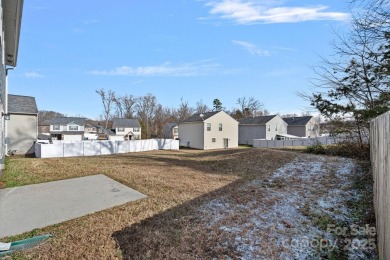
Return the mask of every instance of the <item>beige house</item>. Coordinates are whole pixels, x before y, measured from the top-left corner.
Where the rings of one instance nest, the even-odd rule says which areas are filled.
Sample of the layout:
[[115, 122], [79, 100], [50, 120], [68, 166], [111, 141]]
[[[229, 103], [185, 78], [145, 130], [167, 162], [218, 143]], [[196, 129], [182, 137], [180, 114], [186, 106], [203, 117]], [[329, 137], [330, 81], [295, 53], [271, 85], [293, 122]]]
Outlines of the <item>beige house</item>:
[[215, 112], [209, 112], [202, 114], [196, 114], [179, 124], [179, 140], [180, 146], [182, 146], [206, 150], [210, 149], [233, 148], [238, 147], [238, 122], [228, 114], [222, 111], [217, 111]]
[[312, 138], [317, 137], [321, 134], [319, 133], [320, 129], [320, 126], [318, 118], [311, 116], [304, 116], [302, 117], [297, 117], [283, 118], [284, 121], [288, 124], [287, 131], [288, 134], [301, 137], [307, 137]]
[[179, 138], [179, 128], [177, 123], [166, 123], [163, 127], [162, 131], [163, 133], [163, 138], [166, 139], [171, 139], [178, 140]]
[[141, 138], [141, 127], [138, 120], [137, 119], [133, 119], [115, 118], [113, 121], [112, 126], [112, 130], [109, 135], [109, 140], [140, 140]]
[[10, 120], [7, 121], [7, 151], [11, 151], [16, 154], [34, 154], [34, 144], [38, 137], [38, 111], [35, 99], [34, 97], [26, 96], [14, 95], [8, 94], [8, 112], [10, 115]]
[[253, 117], [243, 118], [239, 119], [239, 144], [253, 145], [253, 139], [264, 139], [268, 140], [285, 139], [287, 132], [287, 124], [280, 116], [276, 115], [269, 115], [265, 116]]

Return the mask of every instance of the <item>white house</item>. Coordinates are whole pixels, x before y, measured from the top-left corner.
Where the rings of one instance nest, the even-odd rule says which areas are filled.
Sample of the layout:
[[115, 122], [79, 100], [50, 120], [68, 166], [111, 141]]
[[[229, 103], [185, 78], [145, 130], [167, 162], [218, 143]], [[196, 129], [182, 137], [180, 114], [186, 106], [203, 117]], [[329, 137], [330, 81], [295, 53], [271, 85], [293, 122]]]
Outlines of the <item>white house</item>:
[[114, 120], [113, 118], [112, 130], [109, 136], [110, 141], [111, 140], [140, 140], [141, 138], [141, 127], [138, 120], [137, 119], [133, 119], [115, 118]]
[[284, 138], [287, 133], [287, 124], [280, 116], [276, 115], [268, 115], [266, 116], [253, 117], [243, 118], [239, 119], [239, 143], [244, 144], [253, 145], [253, 139], [261, 139], [272, 140]]
[[77, 141], [83, 141], [84, 137], [85, 118], [67, 117], [58, 117], [50, 119], [50, 130], [51, 138], [54, 140]]
[[316, 118], [312, 116], [304, 116], [300, 117], [296, 117], [284, 118], [282, 119], [288, 124], [287, 131], [288, 134], [297, 136], [302, 137], [307, 137], [311, 138], [319, 136], [320, 126], [318, 118]]
[[179, 139], [179, 128], [177, 123], [166, 123], [163, 127], [162, 131], [163, 133], [163, 138], [166, 139], [172, 139], [176, 140]]
[[7, 129], [6, 122], [8, 118], [8, 108], [7, 101], [8, 95], [7, 76], [9, 67], [16, 67], [17, 63], [18, 50], [23, 6], [23, 0], [16, 0], [12, 1], [6, 0], [1, 0], [1, 7], [0, 24], [1, 28], [0, 47], [0, 124], [0, 176], [1, 174], [1, 170], [4, 169], [4, 159], [7, 151], [5, 139]]
[[8, 112], [10, 115], [10, 119], [7, 123], [7, 150], [11, 150], [16, 154], [34, 154], [34, 144], [38, 137], [38, 111], [35, 99], [34, 97], [28, 96], [13, 95], [9, 94], [8, 97]]
[[180, 146], [188, 147], [207, 150], [210, 149], [233, 148], [238, 147], [238, 122], [224, 111], [218, 111], [214, 112], [209, 112], [202, 114], [196, 114], [179, 124], [179, 140]]

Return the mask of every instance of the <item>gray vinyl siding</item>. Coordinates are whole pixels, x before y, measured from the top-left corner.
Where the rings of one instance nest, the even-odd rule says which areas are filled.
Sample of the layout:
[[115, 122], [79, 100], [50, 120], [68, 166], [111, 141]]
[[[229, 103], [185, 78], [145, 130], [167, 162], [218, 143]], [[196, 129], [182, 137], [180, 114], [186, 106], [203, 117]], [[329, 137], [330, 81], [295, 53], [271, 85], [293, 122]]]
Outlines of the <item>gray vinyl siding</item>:
[[204, 124], [203, 122], [200, 122], [196, 123], [184, 123], [179, 125], [179, 142], [180, 146], [189, 147], [199, 149], [204, 149]]
[[300, 137], [305, 137], [306, 135], [306, 126], [288, 126], [288, 132], [287, 132], [288, 134]]
[[249, 145], [253, 145], [253, 139], [266, 139], [266, 129], [265, 125], [239, 125], [239, 144]]
[[16, 154], [21, 154], [34, 153], [33, 149], [34, 143], [37, 139], [38, 134], [37, 123], [37, 115], [27, 115], [11, 114], [11, 118], [7, 123], [8, 138], [9, 138], [8, 150], [16, 150]]

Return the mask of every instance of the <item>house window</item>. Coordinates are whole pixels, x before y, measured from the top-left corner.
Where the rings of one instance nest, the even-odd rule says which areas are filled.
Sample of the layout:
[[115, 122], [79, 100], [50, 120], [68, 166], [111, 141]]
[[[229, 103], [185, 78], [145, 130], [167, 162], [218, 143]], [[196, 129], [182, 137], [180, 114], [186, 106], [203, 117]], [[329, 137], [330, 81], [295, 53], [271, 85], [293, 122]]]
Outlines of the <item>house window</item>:
[[177, 134], [178, 132], [178, 128], [174, 128], [173, 130], [174, 134]]
[[275, 125], [275, 131], [277, 131], [277, 125]]
[[222, 123], [219, 123], [219, 131], [222, 131]]
[[53, 130], [60, 130], [60, 125], [53, 125]]
[[69, 127], [69, 131], [78, 131], [78, 126], [70, 125]]
[[207, 131], [211, 131], [211, 123], [207, 123]]
[[216, 142], [216, 138], [212, 138], [212, 142]]
[[138, 132], [136, 133], [140, 132], [140, 128], [133, 128], [133, 132]]
[[125, 128], [121, 127], [119, 127], [118, 130], [118, 132], [124, 132], [125, 130]]
[[267, 126], [268, 131], [270, 131], [270, 125]]

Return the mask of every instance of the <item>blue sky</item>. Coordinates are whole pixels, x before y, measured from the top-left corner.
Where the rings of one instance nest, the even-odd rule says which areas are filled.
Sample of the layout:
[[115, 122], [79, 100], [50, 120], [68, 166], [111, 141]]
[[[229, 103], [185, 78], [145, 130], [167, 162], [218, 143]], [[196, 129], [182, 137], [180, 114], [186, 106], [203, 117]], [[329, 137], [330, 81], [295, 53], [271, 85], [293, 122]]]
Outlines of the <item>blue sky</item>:
[[347, 4], [338, 0], [317, 1], [237, 0], [176, 0], [154, 1], [105, 0], [61, 1], [35, 0], [25, 1], [17, 68], [9, 75], [9, 93], [35, 96], [39, 109], [58, 111], [72, 116], [80, 115], [95, 119], [102, 113], [101, 100], [94, 90], [103, 88], [112, 90], [119, 94], [129, 94], [140, 96], [152, 92], [163, 106], [178, 107], [181, 97], [192, 105], [201, 100], [211, 107], [213, 98], [219, 98], [227, 109], [234, 108], [237, 98], [244, 96], [252, 96], [262, 101], [267, 109], [273, 113], [303, 112], [309, 104], [295, 95], [295, 91], [308, 90], [313, 75], [312, 67], [319, 64], [321, 55], [326, 57], [332, 53], [330, 42], [335, 38], [334, 31], [347, 31], [349, 18]]

